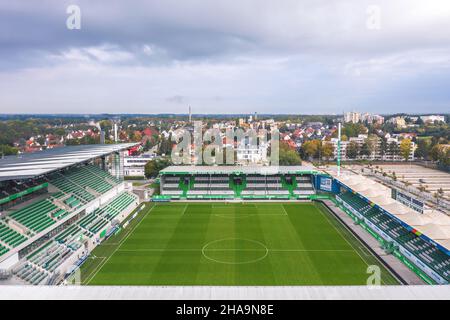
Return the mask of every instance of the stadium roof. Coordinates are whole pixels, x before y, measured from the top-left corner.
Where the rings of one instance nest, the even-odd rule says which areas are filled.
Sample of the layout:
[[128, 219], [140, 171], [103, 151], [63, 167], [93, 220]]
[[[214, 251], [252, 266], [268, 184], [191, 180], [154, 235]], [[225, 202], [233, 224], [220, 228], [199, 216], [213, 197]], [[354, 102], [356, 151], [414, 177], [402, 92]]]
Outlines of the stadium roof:
[[442, 213], [437, 212], [420, 214], [399, 202], [392, 199], [390, 189], [373, 180], [357, 174], [346, 174], [339, 177], [332, 173], [336, 179], [346, 186], [359, 193], [366, 198], [408, 225], [444, 247], [450, 250], [450, 217]]
[[309, 172], [318, 171], [312, 166], [170, 166], [160, 171], [160, 174], [178, 174], [182, 173], [197, 174], [230, 174], [234, 173], [251, 174], [260, 174], [264, 175], [279, 174], [287, 174]]
[[15, 179], [23, 179], [32, 178], [41, 175], [80, 163], [88, 161], [98, 157], [107, 155], [111, 153], [126, 149], [136, 145], [136, 143], [128, 143], [124, 144], [105, 144], [70, 146], [57, 148], [31, 153], [26, 153], [15, 156], [6, 156], [0, 160], [0, 181]]

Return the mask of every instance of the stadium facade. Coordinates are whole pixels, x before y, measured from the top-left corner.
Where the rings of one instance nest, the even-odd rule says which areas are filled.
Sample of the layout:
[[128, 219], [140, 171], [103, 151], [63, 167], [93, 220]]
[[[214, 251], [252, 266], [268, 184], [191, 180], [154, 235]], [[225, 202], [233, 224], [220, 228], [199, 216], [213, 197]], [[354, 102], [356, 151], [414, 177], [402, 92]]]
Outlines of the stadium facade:
[[139, 204], [139, 198], [131, 192], [131, 186], [122, 180], [121, 153], [135, 144], [117, 144], [115, 145], [94, 145], [66, 147], [28, 154], [6, 157], [0, 161], [0, 276], [5, 283], [26, 284], [58, 284], [73, 270], [87, 259], [89, 252], [105, 238], [118, 230], [120, 224]]

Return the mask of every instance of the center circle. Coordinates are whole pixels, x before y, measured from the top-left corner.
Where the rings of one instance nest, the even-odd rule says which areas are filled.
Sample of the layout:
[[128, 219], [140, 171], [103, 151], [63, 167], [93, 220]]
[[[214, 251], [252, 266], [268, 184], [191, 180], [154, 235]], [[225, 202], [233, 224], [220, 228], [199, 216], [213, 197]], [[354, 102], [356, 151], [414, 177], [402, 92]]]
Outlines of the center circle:
[[264, 259], [268, 254], [268, 248], [262, 243], [256, 240], [237, 238], [228, 238], [226, 239], [221, 239], [212, 241], [206, 244], [202, 249], [203, 256], [207, 259], [218, 263], [227, 264], [245, 264], [257, 262]]

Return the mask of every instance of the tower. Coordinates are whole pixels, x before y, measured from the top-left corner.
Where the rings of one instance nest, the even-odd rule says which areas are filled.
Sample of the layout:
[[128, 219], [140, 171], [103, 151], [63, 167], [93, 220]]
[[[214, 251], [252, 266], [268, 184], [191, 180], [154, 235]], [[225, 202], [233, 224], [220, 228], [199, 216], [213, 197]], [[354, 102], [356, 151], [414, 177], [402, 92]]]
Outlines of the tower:
[[340, 176], [340, 172], [341, 158], [341, 123], [339, 123], [338, 126], [338, 134], [337, 151], [337, 170], [338, 177]]
[[114, 124], [114, 140], [116, 144], [118, 141], [118, 125], [115, 121]]
[[191, 107], [189, 104], [189, 123], [191, 123], [192, 119]]

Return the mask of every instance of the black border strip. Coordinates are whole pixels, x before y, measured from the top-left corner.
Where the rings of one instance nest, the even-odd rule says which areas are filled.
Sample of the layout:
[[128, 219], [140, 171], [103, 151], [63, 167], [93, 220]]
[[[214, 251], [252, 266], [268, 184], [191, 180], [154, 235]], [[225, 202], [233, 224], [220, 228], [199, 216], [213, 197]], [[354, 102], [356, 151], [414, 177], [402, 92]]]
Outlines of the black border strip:
[[357, 239], [358, 239], [371, 254], [376, 257], [377, 260], [387, 269], [399, 280], [402, 285], [408, 285], [407, 281], [404, 280], [390, 265], [375, 252], [364, 240], [345, 223], [333, 209], [328, 206], [322, 199], [316, 199], [312, 201], [316, 201], [319, 202], [324, 205], [343, 226]]

